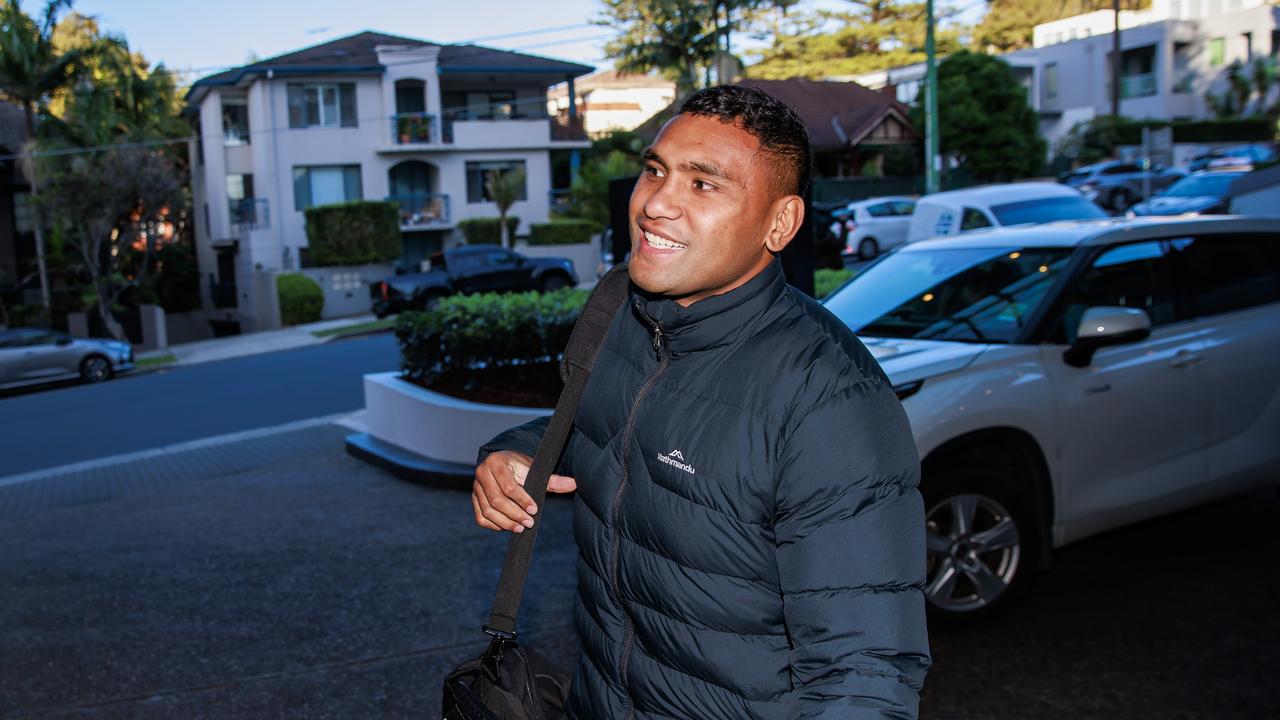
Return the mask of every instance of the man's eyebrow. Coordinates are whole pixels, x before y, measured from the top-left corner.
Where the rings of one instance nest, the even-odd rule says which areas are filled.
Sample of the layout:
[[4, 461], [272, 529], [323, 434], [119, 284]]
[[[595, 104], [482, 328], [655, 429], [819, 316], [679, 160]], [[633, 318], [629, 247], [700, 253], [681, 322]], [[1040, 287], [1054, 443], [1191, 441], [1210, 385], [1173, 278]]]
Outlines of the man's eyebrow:
[[[741, 181], [734, 178], [720, 166], [711, 161], [701, 160], [690, 160], [680, 164], [678, 169], [709, 175], [728, 182], [741, 184]], [[662, 165], [667, 165], [651, 145], [640, 152], [642, 159], [646, 161], [652, 161]]]

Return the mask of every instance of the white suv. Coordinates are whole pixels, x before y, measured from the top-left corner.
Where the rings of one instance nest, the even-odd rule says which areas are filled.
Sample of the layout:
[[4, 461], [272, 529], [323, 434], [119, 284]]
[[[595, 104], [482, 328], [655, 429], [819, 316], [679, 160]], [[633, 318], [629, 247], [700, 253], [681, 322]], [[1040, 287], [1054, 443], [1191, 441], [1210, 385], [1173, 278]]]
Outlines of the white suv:
[[910, 419], [922, 460], [928, 534], [927, 596], [935, 619], [959, 621], [978, 619], [1009, 605], [1026, 586], [1034, 569], [1047, 567], [1052, 549], [1097, 533], [1260, 485], [1280, 484], [1280, 218], [1200, 218], [1079, 221], [983, 231], [909, 244], [874, 263], [826, 300], [826, 306], [858, 333], [892, 380]]

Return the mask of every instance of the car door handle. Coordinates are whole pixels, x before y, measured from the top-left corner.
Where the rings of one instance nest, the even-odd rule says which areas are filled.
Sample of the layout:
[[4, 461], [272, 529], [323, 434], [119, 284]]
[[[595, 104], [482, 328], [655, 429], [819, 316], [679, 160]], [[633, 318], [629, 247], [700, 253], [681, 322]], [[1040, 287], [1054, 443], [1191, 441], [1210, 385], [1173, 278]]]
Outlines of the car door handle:
[[1197, 363], [1204, 359], [1202, 355], [1184, 349], [1178, 351], [1170, 362], [1170, 367], [1177, 369], [1188, 367]]

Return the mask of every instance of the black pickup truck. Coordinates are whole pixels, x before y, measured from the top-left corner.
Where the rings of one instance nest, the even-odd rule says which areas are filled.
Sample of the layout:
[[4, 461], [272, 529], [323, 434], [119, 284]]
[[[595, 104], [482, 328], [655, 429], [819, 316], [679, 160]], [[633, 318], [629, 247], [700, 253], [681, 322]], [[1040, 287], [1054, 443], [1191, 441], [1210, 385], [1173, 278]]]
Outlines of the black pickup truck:
[[397, 275], [371, 285], [372, 312], [379, 318], [406, 310], [428, 309], [440, 298], [457, 293], [502, 292], [538, 290], [545, 292], [576, 285], [578, 281], [571, 261], [563, 257], [530, 258], [495, 245], [467, 245], [443, 251], [432, 256], [430, 270], [424, 273]]

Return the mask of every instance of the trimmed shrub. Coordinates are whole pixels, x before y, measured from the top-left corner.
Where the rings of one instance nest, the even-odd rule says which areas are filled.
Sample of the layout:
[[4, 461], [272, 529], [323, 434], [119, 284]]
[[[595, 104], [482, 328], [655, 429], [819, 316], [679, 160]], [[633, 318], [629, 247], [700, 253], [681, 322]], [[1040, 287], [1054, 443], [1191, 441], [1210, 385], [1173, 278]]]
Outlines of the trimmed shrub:
[[600, 230], [599, 226], [591, 220], [577, 219], [560, 219], [545, 223], [530, 224], [529, 245], [555, 245], [578, 244], [590, 242], [592, 235]]
[[532, 386], [546, 388], [553, 403], [560, 388], [558, 365], [574, 324], [588, 297], [588, 292], [566, 288], [552, 293], [491, 293], [453, 296], [441, 299], [430, 311], [401, 313], [395, 331], [401, 347], [402, 367], [406, 379], [427, 387], [468, 390], [475, 388], [525, 390]]
[[324, 304], [323, 291], [319, 284], [305, 275], [298, 273], [277, 275], [277, 290], [282, 324], [293, 325], [318, 321]]
[[[457, 223], [457, 228], [463, 232], [466, 244], [501, 244], [500, 219], [495, 217], [485, 217], [481, 218], [470, 218], [462, 220]], [[519, 224], [519, 218], [515, 216], [507, 216], [508, 236], [514, 242], [515, 232]]]
[[846, 269], [836, 270], [823, 268], [815, 271], [814, 276], [815, 296], [821, 300], [833, 292], [854, 275], [854, 271]]
[[306, 224], [305, 228], [308, 239], [308, 262], [314, 266], [348, 266], [393, 261], [402, 255], [399, 206], [395, 203], [382, 201], [354, 201], [343, 203], [311, 207], [305, 210]]

